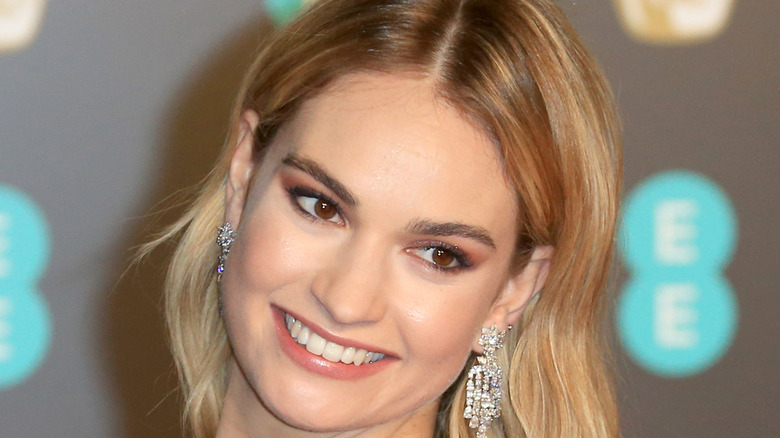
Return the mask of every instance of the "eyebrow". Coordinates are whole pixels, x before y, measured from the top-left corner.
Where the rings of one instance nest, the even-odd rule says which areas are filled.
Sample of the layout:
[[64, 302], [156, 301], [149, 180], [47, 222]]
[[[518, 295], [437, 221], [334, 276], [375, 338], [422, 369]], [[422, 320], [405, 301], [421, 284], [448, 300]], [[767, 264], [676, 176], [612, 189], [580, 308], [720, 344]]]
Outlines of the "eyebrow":
[[407, 232], [414, 234], [423, 234], [437, 236], [459, 236], [475, 240], [495, 250], [496, 246], [494, 241], [489, 235], [487, 231], [483, 228], [466, 224], [449, 222], [445, 223], [439, 223], [428, 220], [417, 220], [407, 225]]
[[341, 183], [336, 179], [330, 175], [314, 160], [300, 156], [294, 153], [290, 153], [281, 161], [284, 164], [300, 170], [308, 174], [331, 190], [347, 205], [351, 207], [355, 207], [359, 206], [359, 202], [354, 194], [353, 194]]
[[[475, 240], [495, 250], [497, 246], [485, 228], [454, 222], [441, 223], [428, 220], [416, 220], [409, 223], [406, 228], [407, 232], [413, 234], [420, 234], [436, 236], [458, 236]], [[356, 207], [360, 204], [355, 195], [350, 192], [343, 184], [333, 177], [321, 166], [313, 160], [290, 152], [281, 162], [286, 165], [300, 170], [308, 174], [331, 190], [349, 206]]]

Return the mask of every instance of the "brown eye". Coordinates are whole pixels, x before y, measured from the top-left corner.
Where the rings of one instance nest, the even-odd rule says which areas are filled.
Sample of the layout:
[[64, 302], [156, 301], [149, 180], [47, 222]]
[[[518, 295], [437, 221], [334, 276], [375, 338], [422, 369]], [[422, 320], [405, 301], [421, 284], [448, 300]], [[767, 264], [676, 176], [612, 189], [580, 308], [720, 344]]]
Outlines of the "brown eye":
[[442, 266], [450, 266], [455, 259], [455, 257], [449, 250], [438, 248], [434, 248], [431, 257], [432, 261], [437, 265]]
[[337, 209], [333, 205], [322, 199], [317, 199], [317, 201], [315, 204], [315, 213], [318, 217], [323, 219], [328, 220], [334, 217], [337, 213]]
[[414, 255], [424, 261], [426, 265], [442, 272], [456, 273], [464, 269], [470, 268], [473, 264], [465, 253], [461, 251], [458, 247], [441, 243], [436, 245], [418, 247], [407, 249], [406, 252]]
[[339, 224], [345, 224], [341, 211], [337, 203], [331, 200], [326, 196], [319, 193], [316, 193], [311, 190], [298, 187], [294, 187], [288, 190], [294, 202], [302, 213], [310, 219], [317, 220]]

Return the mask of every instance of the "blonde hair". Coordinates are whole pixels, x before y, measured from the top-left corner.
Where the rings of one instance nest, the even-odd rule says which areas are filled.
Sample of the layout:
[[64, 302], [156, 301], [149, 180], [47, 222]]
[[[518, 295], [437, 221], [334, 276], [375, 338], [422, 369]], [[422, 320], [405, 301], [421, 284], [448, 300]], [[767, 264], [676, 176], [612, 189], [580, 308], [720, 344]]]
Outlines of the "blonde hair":
[[[280, 127], [293, 117], [303, 102], [321, 92], [336, 79], [353, 72], [416, 73], [431, 79], [439, 95], [487, 131], [501, 149], [507, 176], [517, 191], [521, 223], [515, 268], [523, 268], [533, 247], [545, 245], [556, 247], [545, 288], [525, 310], [519, 326], [513, 331], [501, 356], [508, 382], [500, 419], [493, 426], [493, 436], [520, 437], [574, 436], [587, 437], [618, 436], [618, 421], [603, 332], [606, 298], [605, 289], [613, 246], [621, 172], [619, 130], [607, 82], [559, 9], [549, 0], [321, 0], [271, 37], [248, 71], [232, 114], [231, 131], [220, 159], [186, 214], [148, 247], [180, 237], [167, 277], [165, 308], [171, 343], [185, 398], [185, 419], [195, 437], [214, 436], [225, 396], [230, 347], [218, 312], [215, 231], [224, 216], [225, 179], [236, 139], [237, 120], [244, 109], [253, 109], [261, 116], [256, 138], [258, 161]], [[465, 437], [471, 436], [462, 414], [465, 380], [462, 375], [441, 400], [436, 436]]]

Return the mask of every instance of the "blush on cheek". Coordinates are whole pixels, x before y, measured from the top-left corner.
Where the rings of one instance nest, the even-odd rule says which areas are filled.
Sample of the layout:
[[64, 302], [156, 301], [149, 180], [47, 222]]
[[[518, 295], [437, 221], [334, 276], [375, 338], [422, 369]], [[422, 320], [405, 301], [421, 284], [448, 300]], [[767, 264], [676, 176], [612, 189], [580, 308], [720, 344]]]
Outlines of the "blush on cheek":
[[[433, 364], [438, 363], [442, 371], [447, 370], [453, 373], [457, 374], [460, 370], [470, 354], [472, 341], [470, 336], [465, 333], [456, 334], [451, 332], [444, 331], [441, 335], [423, 345], [428, 345], [427, 354]], [[447, 342], [447, 336], [451, 336], [451, 342]]]
[[424, 290], [420, 284], [408, 284], [401, 286], [402, 290], [415, 291], [414, 296], [408, 296], [403, 300], [407, 304], [404, 309], [404, 314], [408, 316], [407, 325], [409, 336], [413, 336], [415, 348], [424, 348], [429, 356], [447, 357], [454, 355], [461, 356], [465, 359], [471, 351], [471, 347], [478, 334], [480, 321], [483, 317], [482, 309], [485, 305], [480, 298], [481, 294], [469, 292], [485, 288], [478, 285], [467, 284], [456, 290]]
[[306, 248], [303, 241], [296, 235], [296, 227], [290, 223], [290, 219], [281, 214], [263, 214], [259, 212], [249, 220], [249, 222], [237, 240], [237, 254], [231, 254], [240, 284], [240, 288], [249, 293], [269, 293], [282, 287], [302, 277], [306, 268]]
[[458, 377], [469, 356], [473, 342], [472, 326], [476, 323], [470, 318], [457, 317], [464, 312], [453, 312], [446, 315], [441, 315], [429, 319], [418, 327], [415, 344], [416, 354], [421, 357], [430, 369], [435, 369], [445, 383], [438, 383], [447, 386]]

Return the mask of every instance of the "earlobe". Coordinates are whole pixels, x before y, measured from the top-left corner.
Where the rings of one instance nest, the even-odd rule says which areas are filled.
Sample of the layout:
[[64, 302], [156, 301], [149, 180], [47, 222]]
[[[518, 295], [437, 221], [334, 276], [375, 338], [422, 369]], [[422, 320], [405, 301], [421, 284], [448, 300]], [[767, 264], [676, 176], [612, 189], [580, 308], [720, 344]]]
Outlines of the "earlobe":
[[231, 223], [236, 230], [239, 225], [246, 200], [254, 168], [255, 131], [259, 123], [259, 116], [254, 110], [244, 110], [239, 119], [237, 141], [231, 160], [226, 181], [226, 193], [225, 222]]
[[[483, 327], [489, 327], [495, 323], [500, 330], [506, 330], [509, 326], [516, 325], [526, 306], [533, 297], [540, 292], [546, 282], [550, 267], [550, 263], [555, 249], [550, 246], [541, 246], [535, 248], [530, 260], [520, 273], [508, 279], [504, 287], [483, 324]], [[480, 351], [476, 347], [474, 351]]]

